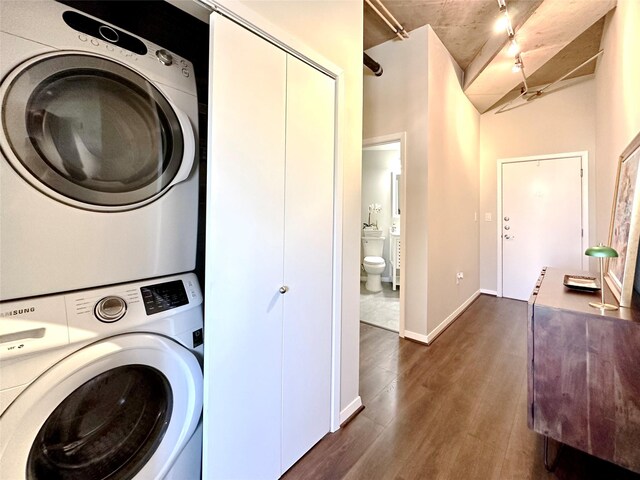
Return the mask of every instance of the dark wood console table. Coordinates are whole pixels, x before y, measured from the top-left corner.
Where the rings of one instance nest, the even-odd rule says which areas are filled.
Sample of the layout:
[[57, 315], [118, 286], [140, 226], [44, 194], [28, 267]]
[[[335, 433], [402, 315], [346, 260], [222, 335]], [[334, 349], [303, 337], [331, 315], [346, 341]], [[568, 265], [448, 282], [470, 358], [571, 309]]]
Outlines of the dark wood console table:
[[[528, 397], [529, 401], [528, 424], [534, 431], [598, 457], [640, 473], [640, 309], [636, 300], [633, 308], [602, 312], [589, 306], [590, 301], [599, 301], [600, 293], [580, 292], [567, 289], [563, 284], [564, 274], [586, 275], [586, 272], [571, 272], [547, 267], [542, 271], [528, 305]], [[606, 302], [616, 304], [615, 298], [605, 285]]]

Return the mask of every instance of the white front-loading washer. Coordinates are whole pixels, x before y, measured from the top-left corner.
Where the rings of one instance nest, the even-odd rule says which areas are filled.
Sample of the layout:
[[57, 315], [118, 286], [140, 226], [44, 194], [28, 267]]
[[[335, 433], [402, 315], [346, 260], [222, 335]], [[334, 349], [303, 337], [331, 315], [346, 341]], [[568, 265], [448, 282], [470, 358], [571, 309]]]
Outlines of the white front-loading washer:
[[200, 478], [202, 431], [202, 296], [195, 274], [183, 274], [140, 282], [0, 303], [0, 464], [1, 477], [8, 479], [125, 479], [148, 480], [157, 479], [188, 480]]
[[0, 1], [0, 300], [16, 299], [185, 272], [195, 269], [198, 196], [198, 163], [196, 159], [198, 113], [195, 78], [190, 62], [158, 46], [52, 0], [23, 2]]

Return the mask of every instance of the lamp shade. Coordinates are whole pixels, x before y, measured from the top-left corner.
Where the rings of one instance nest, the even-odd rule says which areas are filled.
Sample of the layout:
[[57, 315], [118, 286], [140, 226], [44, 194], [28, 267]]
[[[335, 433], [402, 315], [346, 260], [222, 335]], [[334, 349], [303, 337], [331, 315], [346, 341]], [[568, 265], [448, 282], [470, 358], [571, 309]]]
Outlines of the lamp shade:
[[618, 252], [614, 249], [608, 246], [600, 245], [596, 246], [590, 247], [585, 251], [585, 255], [595, 257], [607, 258], [618, 257]]

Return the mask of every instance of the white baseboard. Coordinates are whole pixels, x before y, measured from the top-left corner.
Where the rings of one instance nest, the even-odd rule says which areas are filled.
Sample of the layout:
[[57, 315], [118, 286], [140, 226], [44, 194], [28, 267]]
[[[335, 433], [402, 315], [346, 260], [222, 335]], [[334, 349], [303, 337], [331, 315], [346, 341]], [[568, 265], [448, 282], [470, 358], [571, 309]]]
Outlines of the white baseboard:
[[485, 289], [481, 289], [478, 291], [482, 294], [485, 294], [495, 296], [497, 296], [497, 291], [493, 290]]
[[404, 337], [422, 343], [427, 344], [428, 342], [428, 337], [425, 335], [413, 332], [405, 329], [404, 333]]
[[362, 401], [360, 396], [357, 396], [351, 403], [340, 412], [340, 424], [342, 424], [353, 415], [356, 411], [362, 407]]
[[429, 344], [438, 336], [443, 332], [445, 328], [455, 320], [458, 316], [464, 312], [472, 302], [478, 298], [481, 292], [482, 291], [478, 290], [462, 304], [451, 314], [432, 331], [428, 333], [426, 337], [427, 339], [426, 343]]
[[425, 335], [405, 330], [405, 337], [428, 345], [432, 343], [434, 339], [466, 309], [474, 300], [478, 298], [482, 290], [475, 292], [475, 293], [461, 305], [432, 331]]

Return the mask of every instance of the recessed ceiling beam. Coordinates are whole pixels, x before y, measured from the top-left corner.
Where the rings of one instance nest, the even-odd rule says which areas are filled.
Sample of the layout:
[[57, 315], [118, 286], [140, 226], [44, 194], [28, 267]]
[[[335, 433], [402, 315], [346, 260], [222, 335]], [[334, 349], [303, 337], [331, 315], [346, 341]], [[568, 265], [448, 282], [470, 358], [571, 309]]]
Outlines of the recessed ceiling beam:
[[[516, 38], [522, 50], [522, 56], [526, 75], [530, 76], [573, 40], [616, 6], [616, 0], [590, 0], [570, 1], [544, 0], [535, 11], [516, 31]], [[507, 53], [508, 43], [506, 33], [498, 33], [487, 42], [465, 71], [464, 91], [480, 113], [484, 113], [507, 93], [519, 85], [522, 81], [521, 75], [512, 73], [515, 58]]]

